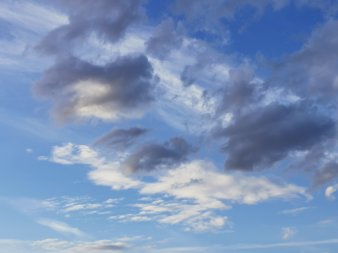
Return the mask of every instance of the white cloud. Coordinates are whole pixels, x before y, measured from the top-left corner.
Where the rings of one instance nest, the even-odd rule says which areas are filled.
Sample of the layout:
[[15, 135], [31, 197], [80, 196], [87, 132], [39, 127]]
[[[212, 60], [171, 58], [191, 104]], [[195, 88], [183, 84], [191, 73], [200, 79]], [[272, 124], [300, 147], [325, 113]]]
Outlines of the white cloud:
[[231, 174], [219, 171], [210, 161], [191, 161], [169, 170], [154, 174], [152, 182], [145, 182], [140, 178], [136, 179], [131, 175], [125, 175], [120, 161], [109, 161], [105, 158], [100, 156], [97, 152], [88, 146], [69, 143], [62, 146], [55, 146], [53, 150], [51, 161], [62, 164], [83, 164], [92, 167], [88, 178], [96, 184], [108, 186], [115, 190], [135, 188], [141, 195], [154, 195], [163, 197], [156, 200], [151, 200], [133, 205], [138, 209], [140, 213], [117, 215], [111, 218], [126, 221], [145, 221], [151, 219], [164, 224], [183, 224], [189, 229], [200, 231], [221, 228], [228, 223], [228, 218], [215, 212], [229, 209], [234, 204], [243, 204], [250, 205], [276, 198], [283, 199], [288, 199], [300, 196], [306, 196], [304, 188], [289, 184], [277, 184], [264, 177], [252, 176], [241, 174]]
[[143, 194], [156, 194], [161, 193], [171, 195], [178, 199], [191, 199], [210, 208], [228, 208], [221, 201], [236, 202], [242, 204], [255, 204], [273, 198], [279, 198], [286, 199], [295, 197], [305, 194], [305, 189], [291, 184], [283, 185], [276, 184], [264, 177], [245, 176], [244, 174], [228, 174], [219, 172], [211, 162], [201, 161], [192, 161], [192, 162], [184, 164], [175, 169], [168, 171], [163, 175], [158, 178], [157, 182], [147, 184], [139, 191]]
[[328, 186], [325, 191], [325, 196], [329, 199], [334, 200], [335, 198], [334, 194], [337, 190], [338, 192], [338, 184], [335, 185], [329, 186]]
[[122, 200], [120, 199], [114, 199], [110, 198], [106, 200], [100, 202], [96, 201], [89, 197], [72, 197], [66, 196], [58, 198], [52, 198], [41, 201], [48, 204], [54, 208], [49, 209], [59, 214], [65, 214], [69, 215], [75, 213], [77, 214], [80, 213], [83, 215], [98, 214], [109, 214], [110, 210], [118, 203]]
[[123, 173], [118, 162], [110, 162], [100, 157], [98, 153], [88, 146], [84, 145], [75, 145], [71, 143], [68, 143], [62, 146], [56, 146], [53, 148], [51, 160], [56, 163], [63, 164], [84, 164], [89, 166], [94, 169], [88, 174], [89, 179], [99, 185], [109, 186], [116, 190], [121, 189], [137, 188], [140, 184], [140, 182], [123, 174]]
[[307, 210], [315, 208], [313, 207], [297, 207], [299, 208], [289, 209], [283, 210], [280, 212], [281, 214], [290, 215], [297, 215]]
[[283, 240], [287, 240], [294, 236], [296, 232], [296, 230], [292, 227], [284, 227], [286, 228], [282, 228], [282, 238]]
[[79, 229], [71, 226], [66, 223], [58, 221], [47, 219], [39, 219], [37, 222], [41, 225], [45, 226], [59, 233], [63, 234], [67, 234], [76, 236], [81, 237], [85, 236], [85, 233], [83, 232]]

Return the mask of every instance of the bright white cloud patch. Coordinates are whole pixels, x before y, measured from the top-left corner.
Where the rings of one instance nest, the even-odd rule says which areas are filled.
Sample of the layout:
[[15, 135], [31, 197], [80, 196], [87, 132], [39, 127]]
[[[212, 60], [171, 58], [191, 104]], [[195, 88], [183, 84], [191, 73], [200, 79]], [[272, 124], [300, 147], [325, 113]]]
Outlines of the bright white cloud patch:
[[325, 196], [329, 199], [330, 199], [334, 200], [335, 198], [334, 194], [335, 194], [336, 191], [338, 191], [338, 184], [336, 185], [328, 186], [325, 191]]
[[141, 178], [136, 178], [132, 175], [123, 174], [124, 169], [121, 161], [108, 161], [89, 146], [69, 143], [62, 146], [55, 146], [52, 153], [51, 161], [62, 164], [83, 164], [92, 168], [88, 175], [90, 180], [97, 184], [108, 186], [115, 190], [134, 188], [142, 195], [155, 196], [163, 196], [161, 198], [140, 203], [134, 205], [140, 212], [111, 217], [113, 219], [125, 221], [138, 221], [155, 220], [161, 223], [170, 224], [183, 224], [189, 229], [200, 231], [211, 229], [219, 229], [229, 222], [227, 217], [215, 213], [218, 211], [228, 210], [234, 203], [250, 205], [276, 198], [288, 199], [306, 195], [304, 188], [289, 184], [277, 184], [264, 177], [247, 176], [243, 174], [229, 174], [219, 171], [211, 162], [203, 161], [191, 161], [171, 169], [153, 175], [153, 182], [143, 182]]

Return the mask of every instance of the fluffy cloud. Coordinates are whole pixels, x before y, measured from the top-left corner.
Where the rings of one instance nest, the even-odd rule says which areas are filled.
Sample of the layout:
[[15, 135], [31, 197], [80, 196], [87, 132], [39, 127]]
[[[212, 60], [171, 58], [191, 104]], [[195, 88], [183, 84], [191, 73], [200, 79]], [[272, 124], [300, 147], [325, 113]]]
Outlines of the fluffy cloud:
[[334, 194], [337, 190], [338, 192], [338, 185], [331, 185], [333, 186], [328, 186], [325, 191], [325, 196], [329, 199], [335, 199]]
[[76, 145], [69, 143], [62, 146], [58, 146], [54, 147], [52, 156], [51, 161], [62, 164], [84, 164], [93, 168], [93, 170], [89, 172], [88, 177], [96, 183], [96, 184], [101, 185], [110, 186], [114, 189], [124, 189], [135, 188], [139, 187], [140, 183], [139, 181], [133, 178], [126, 176], [120, 168], [119, 162], [110, 162], [99, 156], [97, 152], [85, 145]]
[[154, 80], [152, 68], [146, 57], [141, 55], [133, 57], [124, 57], [103, 66], [94, 65], [74, 57], [67, 58], [62, 60], [45, 72], [41, 80], [36, 83], [35, 88], [35, 92], [42, 97], [50, 98], [55, 102], [54, 115], [60, 122], [74, 118], [96, 118], [104, 120], [115, 120], [121, 117], [138, 117], [143, 114], [144, 109], [153, 98], [151, 92], [154, 84]]

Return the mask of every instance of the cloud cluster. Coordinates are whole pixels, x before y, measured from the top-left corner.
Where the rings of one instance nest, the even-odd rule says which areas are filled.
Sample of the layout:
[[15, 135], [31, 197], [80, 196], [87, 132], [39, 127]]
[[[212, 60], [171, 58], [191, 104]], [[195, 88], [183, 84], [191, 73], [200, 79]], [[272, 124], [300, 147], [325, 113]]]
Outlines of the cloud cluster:
[[226, 216], [221, 216], [215, 212], [231, 208], [232, 204], [241, 204], [250, 205], [273, 199], [288, 199], [306, 195], [304, 188], [289, 184], [280, 184], [263, 177], [248, 176], [243, 174], [228, 174], [218, 171], [211, 162], [203, 161], [188, 161], [174, 166], [170, 169], [153, 175], [153, 182], [146, 182], [143, 178], [123, 173], [125, 165], [123, 161], [110, 161], [106, 158], [102, 157], [90, 147], [83, 145], [78, 146], [70, 143], [63, 146], [55, 147], [52, 156], [51, 160], [57, 163], [66, 164], [84, 164], [92, 168], [88, 175], [90, 180], [96, 184], [108, 186], [115, 190], [128, 189], [135, 189], [140, 194], [146, 196], [167, 196], [171, 199], [152, 200], [134, 205], [139, 209], [139, 213], [115, 216], [113, 219], [124, 221], [144, 221], [153, 220], [167, 224], [182, 224], [191, 229], [199, 231], [222, 228], [228, 222]]
[[[148, 130], [141, 125], [147, 121], [139, 121], [141, 127], [115, 128], [97, 140], [94, 146], [113, 149], [111, 157], [103, 157], [94, 149], [85, 145], [66, 144], [54, 147], [51, 161], [63, 164], [84, 164], [93, 168], [88, 174], [89, 179], [99, 185], [109, 186], [115, 190], [134, 189], [142, 195], [154, 195], [169, 196], [167, 201], [140, 203], [136, 205], [140, 213], [120, 215], [115, 219], [126, 220], [153, 220], [168, 224], [183, 224], [196, 231], [222, 227], [228, 222], [227, 217], [218, 215], [216, 210], [225, 210], [235, 204], [254, 204], [274, 198], [286, 199], [305, 194], [305, 190], [292, 184], [278, 184], [266, 178], [243, 175], [242, 172], [260, 171], [271, 168], [281, 162], [294, 169], [308, 171], [313, 177], [313, 186], [319, 186], [330, 183], [338, 178], [336, 145], [335, 141], [337, 122], [333, 115], [338, 111], [335, 96], [338, 85], [337, 66], [338, 49], [337, 20], [330, 19], [316, 29], [300, 49], [274, 63], [268, 62], [270, 71], [261, 78], [258, 73], [265, 72], [266, 68], [241, 56], [227, 55], [212, 44], [214, 39], [205, 40], [188, 32], [191, 22], [200, 24], [197, 29], [210, 35], [217, 40], [220, 36], [227, 44], [228, 36], [226, 28], [217, 33], [223, 21], [230, 22], [245, 8], [251, 9], [256, 17], [271, 6], [275, 12], [291, 3], [287, 0], [261, 1], [228, 1], [218, 0], [211, 4], [207, 1], [176, 1], [172, 12], [181, 16], [180, 22], [170, 17], [156, 27], [143, 22], [143, 1], [103, 0], [98, 3], [76, 0], [71, 2], [60, 0], [54, 4], [68, 14], [68, 22], [49, 32], [36, 48], [55, 57], [55, 64], [46, 70], [34, 87], [35, 94], [53, 101], [52, 115], [60, 122], [95, 118], [105, 121], [141, 118], [149, 107], [152, 113], [170, 126], [194, 137], [201, 134], [206, 142], [218, 145], [223, 155], [225, 172], [221, 172], [210, 162], [190, 158], [198, 150], [181, 137], [175, 137], [163, 142], [156, 141], [139, 143]], [[95, 57], [87, 58], [81, 53], [82, 44], [94, 42], [96, 46], [104, 48], [109, 53], [103, 62]], [[305, 5], [328, 12], [328, 1], [294, 1], [297, 6]], [[133, 47], [133, 54], [121, 53], [123, 47]], [[327, 196], [331, 198], [335, 188], [327, 190]], [[146, 174], [154, 180], [149, 182], [141, 177]]]
[[86, 41], [92, 36], [96, 36], [101, 42], [113, 43], [122, 38], [128, 28], [142, 16], [141, 1], [102, 1], [98, 4], [91, 1], [61, 1], [56, 1], [55, 5], [66, 11], [70, 22], [54, 29], [47, 34], [37, 47], [40, 51], [52, 53], [57, 55], [55, 64], [45, 72], [41, 79], [35, 85], [34, 90], [37, 95], [51, 99], [54, 104], [53, 116], [61, 122], [77, 119], [97, 118], [102, 120], [111, 121], [123, 118], [137, 118], [141, 116], [147, 106], [154, 98], [152, 94], [156, 82], [152, 67], [146, 56], [142, 54], [136, 55], [125, 55], [98, 65], [98, 61], [90, 61], [82, 59], [77, 53], [77, 49], [82, 47], [82, 40]]

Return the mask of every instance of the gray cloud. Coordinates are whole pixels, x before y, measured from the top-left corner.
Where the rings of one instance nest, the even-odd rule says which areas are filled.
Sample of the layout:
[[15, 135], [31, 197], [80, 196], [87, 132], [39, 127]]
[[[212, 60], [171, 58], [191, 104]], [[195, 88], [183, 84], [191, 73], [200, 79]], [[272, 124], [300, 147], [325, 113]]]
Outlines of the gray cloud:
[[183, 139], [177, 137], [172, 139], [162, 144], [149, 144], [145, 145], [140, 148], [135, 152], [128, 156], [124, 164], [125, 168], [130, 172], [145, 171], [149, 171], [164, 168], [169, 166], [178, 164], [186, 160], [186, 157], [196, 150]]
[[257, 102], [259, 97], [257, 90], [258, 90], [257, 84], [252, 83], [255, 76], [254, 70], [248, 65], [245, 64], [229, 71], [229, 79], [224, 89], [222, 102], [220, 110], [223, 111], [240, 111], [251, 104]]
[[111, 42], [116, 41], [122, 37], [128, 28], [142, 18], [142, 0], [102, 0], [98, 1], [84, 0], [73, 0], [71, 1], [65, 0], [52, 1], [55, 6], [64, 10], [69, 16], [69, 23], [53, 30], [41, 41], [37, 48], [44, 52], [62, 54], [70, 52], [74, 42], [81, 43], [81, 40], [94, 33], [100, 37]]
[[309, 150], [324, 141], [333, 136], [335, 132], [335, 122], [330, 118], [317, 111], [315, 107], [303, 104], [286, 106], [277, 104], [271, 104], [265, 107], [260, 108], [246, 114], [238, 116], [230, 126], [218, 132], [218, 136], [223, 136], [228, 139], [223, 149], [227, 152], [227, 159], [225, 165], [226, 169], [232, 169], [249, 170], [260, 169], [269, 166], [282, 159], [286, 158], [291, 151]]
[[73, 117], [78, 118], [89, 118], [94, 117], [105, 120], [114, 120], [123, 117], [135, 117], [139, 116], [147, 105], [153, 100], [152, 91], [155, 84], [152, 67], [145, 56], [142, 55], [138, 56], [127, 56], [116, 60], [103, 66], [96, 65], [86, 62], [74, 57], [69, 57], [59, 61], [55, 65], [45, 72], [42, 78], [35, 85], [34, 90], [36, 94], [43, 97], [50, 98], [54, 101], [54, 115], [56, 119], [62, 122]]
[[174, 21], [170, 19], [167, 20], [163, 21], [157, 28], [154, 33], [146, 43], [147, 49], [148, 52], [160, 58], [164, 57], [167, 54], [174, 48], [179, 48], [183, 40], [180, 34], [182, 29], [176, 27]]
[[123, 244], [117, 243], [116, 244], [112, 244], [94, 245], [87, 245], [83, 247], [83, 250], [87, 250], [102, 251], [116, 251], [125, 250], [129, 248], [128, 246]]
[[338, 76], [337, 72], [338, 64], [337, 60], [338, 56], [338, 35], [336, 31], [338, 30], [338, 21], [334, 20], [331, 20], [326, 23], [314, 31], [312, 35], [303, 48], [296, 53], [284, 59], [281, 63], [276, 65], [271, 79], [269, 83], [280, 86], [281, 85], [287, 86], [296, 92], [299, 96], [304, 97], [312, 96], [313, 97], [328, 99], [332, 98], [335, 99], [335, 95], [338, 90]]
[[95, 145], [101, 145], [106, 146], [111, 148], [124, 149], [132, 145], [139, 138], [144, 135], [148, 132], [148, 130], [144, 128], [134, 127], [126, 129], [114, 129], [100, 138], [95, 142]]
[[337, 179], [338, 179], [338, 163], [335, 161], [330, 161], [323, 165], [323, 167], [316, 171], [313, 178], [313, 184], [315, 187], [327, 184]]

